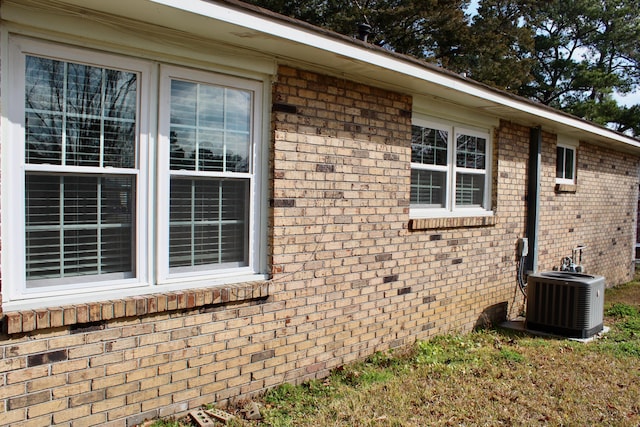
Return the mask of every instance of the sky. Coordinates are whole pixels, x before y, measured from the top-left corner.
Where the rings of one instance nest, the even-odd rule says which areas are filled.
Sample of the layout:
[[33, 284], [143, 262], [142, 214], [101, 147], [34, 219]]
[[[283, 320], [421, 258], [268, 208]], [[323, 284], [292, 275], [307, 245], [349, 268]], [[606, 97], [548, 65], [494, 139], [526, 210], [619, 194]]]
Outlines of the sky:
[[467, 10], [469, 13], [473, 15], [477, 11], [478, 5], [478, 1], [480, 0], [471, 0], [470, 4]]
[[630, 106], [640, 104], [640, 91], [636, 90], [635, 92], [623, 97], [623, 96], [615, 94], [614, 97], [617, 100], [619, 104], [624, 105], [630, 107]]

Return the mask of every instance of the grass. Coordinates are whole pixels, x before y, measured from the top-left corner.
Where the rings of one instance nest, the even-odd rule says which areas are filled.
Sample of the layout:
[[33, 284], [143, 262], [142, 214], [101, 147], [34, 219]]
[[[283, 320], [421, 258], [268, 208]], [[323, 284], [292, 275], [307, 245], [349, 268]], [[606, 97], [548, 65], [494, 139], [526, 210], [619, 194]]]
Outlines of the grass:
[[466, 334], [451, 334], [416, 343], [413, 347], [399, 353], [376, 353], [364, 361], [335, 370], [328, 379], [311, 381], [299, 386], [284, 384], [267, 392], [262, 399], [263, 420], [243, 423], [248, 426], [408, 426], [441, 425], [593, 425], [640, 426], [640, 281], [636, 281], [607, 291], [605, 299], [605, 323], [612, 330], [602, 338], [587, 344], [561, 339], [535, 337], [506, 330], [484, 330]]

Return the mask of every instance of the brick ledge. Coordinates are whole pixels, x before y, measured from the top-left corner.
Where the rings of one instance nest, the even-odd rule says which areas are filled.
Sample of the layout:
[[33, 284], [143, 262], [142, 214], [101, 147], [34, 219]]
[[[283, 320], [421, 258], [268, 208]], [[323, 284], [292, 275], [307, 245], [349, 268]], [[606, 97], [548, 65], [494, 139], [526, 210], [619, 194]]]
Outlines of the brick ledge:
[[577, 191], [577, 185], [565, 184], [556, 184], [555, 187], [555, 192], [558, 193], [576, 193]]
[[408, 227], [410, 231], [420, 230], [435, 229], [458, 228], [475, 227], [494, 226], [497, 222], [497, 217], [493, 215], [491, 216], [461, 217], [437, 218], [422, 218], [409, 220], [409, 224]]
[[269, 281], [256, 281], [243, 283], [218, 286], [206, 288], [136, 296], [115, 300], [100, 302], [39, 309], [8, 312], [3, 313], [4, 331], [8, 334], [24, 333], [36, 330], [40, 330], [115, 319], [134, 316], [138, 316], [226, 303], [265, 298], [269, 296]]

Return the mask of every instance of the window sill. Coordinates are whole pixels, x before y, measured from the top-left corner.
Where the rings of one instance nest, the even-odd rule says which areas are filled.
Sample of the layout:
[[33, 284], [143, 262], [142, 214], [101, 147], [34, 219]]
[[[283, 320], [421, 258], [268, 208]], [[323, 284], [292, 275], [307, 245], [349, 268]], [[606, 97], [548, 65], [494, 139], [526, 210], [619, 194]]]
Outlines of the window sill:
[[555, 185], [555, 192], [558, 193], [576, 193], [577, 191], [577, 185], [573, 184], [559, 184], [559, 183]]
[[444, 218], [421, 218], [409, 220], [409, 224], [408, 227], [410, 231], [434, 229], [461, 228], [495, 226], [497, 222], [497, 217], [493, 215], [491, 216], [452, 217]]
[[129, 317], [216, 305], [250, 300], [263, 299], [269, 297], [269, 282], [263, 281], [256, 281], [243, 283], [205, 288], [137, 296], [108, 301], [31, 310], [23, 310], [3, 313], [4, 333], [13, 334], [97, 322]]

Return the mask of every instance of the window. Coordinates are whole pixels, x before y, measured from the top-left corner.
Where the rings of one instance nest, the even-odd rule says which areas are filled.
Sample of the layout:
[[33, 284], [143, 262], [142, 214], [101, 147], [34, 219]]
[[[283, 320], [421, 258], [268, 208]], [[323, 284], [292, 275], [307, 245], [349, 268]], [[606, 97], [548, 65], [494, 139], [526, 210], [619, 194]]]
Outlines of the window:
[[488, 133], [445, 124], [433, 123], [415, 118], [412, 130], [411, 181], [411, 213], [413, 217], [491, 215], [490, 208], [490, 139]]
[[137, 73], [62, 61], [27, 55], [25, 81], [25, 220], [26, 284], [28, 289], [67, 282], [81, 276], [92, 281], [135, 276], [135, 195], [137, 186], [136, 145], [138, 77]]
[[557, 148], [556, 167], [556, 184], [575, 184], [576, 146], [564, 145], [558, 144]]
[[255, 192], [255, 172], [252, 160], [254, 153], [255, 103], [260, 87], [259, 83], [166, 66], [162, 71], [160, 145], [165, 148], [161, 154], [161, 170], [164, 177], [163, 187], [168, 187], [168, 197], [161, 199], [162, 222], [165, 233], [161, 245], [161, 280], [169, 281], [191, 276], [218, 274], [250, 267], [256, 255], [250, 228], [254, 209], [251, 194]]
[[[44, 297], [79, 296], [95, 300], [94, 292], [103, 292], [106, 300], [117, 289], [119, 296], [151, 292], [150, 286], [169, 285], [168, 289], [192, 286], [202, 278], [213, 284], [252, 279], [263, 269], [260, 256], [259, 207], [262, 202], [257, 182], [261, 95], [261, 81], [226, 77], [207, 72], [161, 66], [161, 84], [154, 84], [157, 65], [144, 61], [50, 45], [16, 38], [11, 40], [11, 99], [25, 101], [10, 104], [9, 128], [3, 136], [2, 180], [13, 184], [3, 188], [2, 226], [3, 247], [13, 249], [3, 252], [3, 294], [6, 306], [32, 300], [35, 306], [47, 305]], [[150, 113], [159, 112], [156, 121]], [[157, 129], [148, 125], [158, 122]]]

